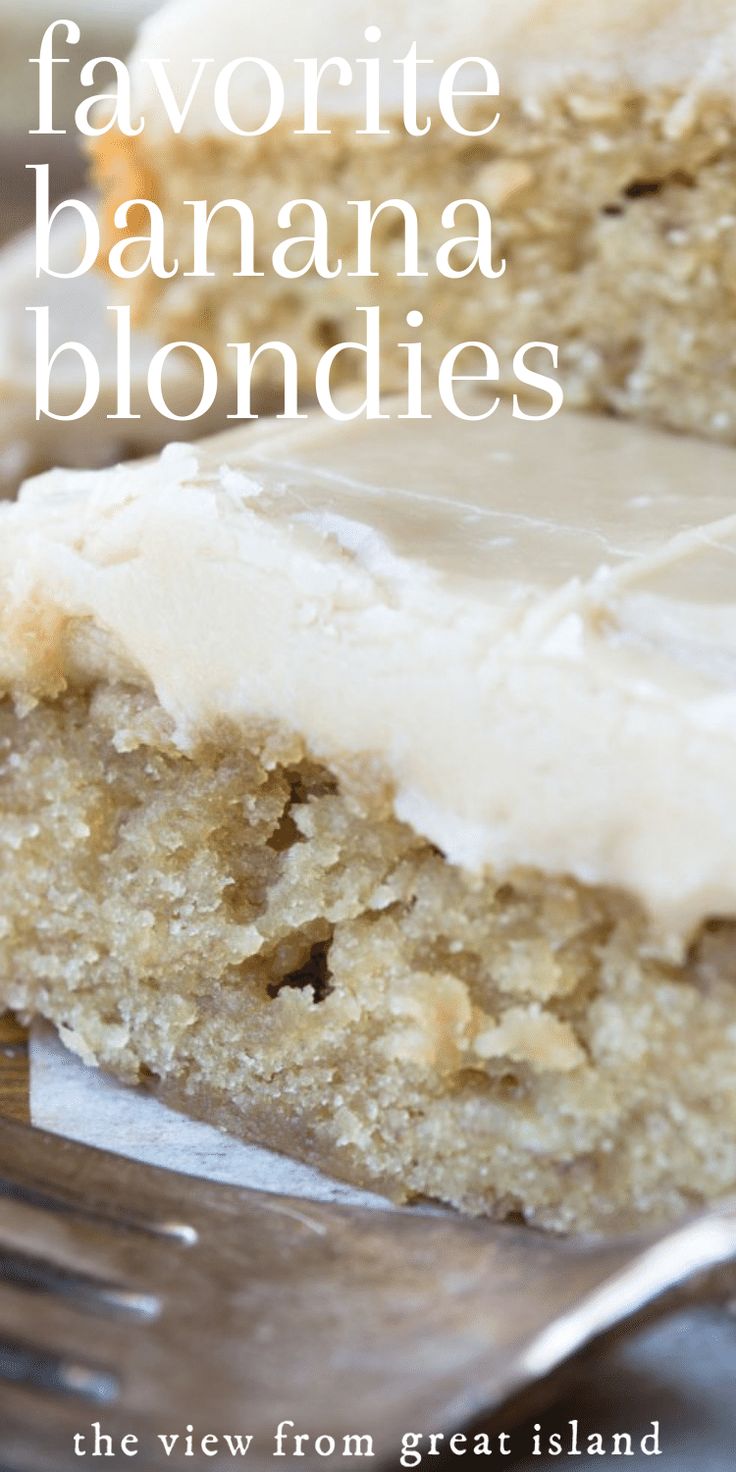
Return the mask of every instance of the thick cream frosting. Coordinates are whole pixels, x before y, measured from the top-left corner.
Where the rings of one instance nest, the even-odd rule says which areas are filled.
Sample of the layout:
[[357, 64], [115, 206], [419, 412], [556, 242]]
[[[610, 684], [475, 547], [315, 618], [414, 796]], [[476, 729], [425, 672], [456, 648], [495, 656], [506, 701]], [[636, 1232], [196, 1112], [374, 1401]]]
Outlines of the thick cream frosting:
[[505, 405], [486, 424], [461, 424], [439, 407], [432, 421], [261, 423], [190, 447], [172, 446], [159, 459], [96, 473], [56, 471], [26, 484], [19, 503], [0, 508], [0, 685], [26, 696], [61, 687], [70, 621], [105, 631], [118, 658], [152, 683], [184, 746], [220, 719], [276, 722], [305, 736], [315, 756], [346, 771], [374, 764], [393, 784], [396, 811], [460, 865], [509, 871], [520, 864], [625, 888], [641, 898], [662, 936], [681, 942], [706, 915], [736, 914], [736, 461], [731, 451], [570, 413], [540, 426], [514, 421]]
[[[452, 7], [443, 0], [328, 0], [309, 6], [298, 0], [276, 0], [271, 6], [236, 0], [171, 0], [144, 23], [132, 58], [135, 104], [144, 111], [147, 131], [166, 131], [169, 127], [147, 65], [148, 58], [167, 58], [170, 76], [182, 101], [195, 76], [194, 58], [211, 58], [215, 71], [239, 56], [262, 57], [276, 66], [286, 85], [286, 113], [299, 113], [304, 74], [297, 57], [379, 57], [384, 67], [384, 98], [399, 105], [401, 73], [393, 64], [416, 40], [420, 56], [431, 58], [434, 66], [419, 68], [420, 95], [436, 99], [438, 77], [449, 64], [465, 56], [487, 56], [500, 74], [502, 91], [532, 93], [562, 87], [574, 76], [601, 82], [631, 83], [644, 88], [666, 85], [727, 91], [736, 80], [736, 11], [732, 0], [705, 0], [695, 7], [684, 0], [505, 0], [466, 0]], [[268, 110], [266, 82], [256, 68], [246, 66], [232, 79], [232, 108], [242, 127], [263, 119]], [[340, 86], [334, 71], [325, 75], [320, 94], [325, 109], [341, 116], [355, 111], [360, 75], [353, 86]], [[187, 135], [221, 131], [212, 105], [212, 85], [203, 85], [194, 102], [184, 130]], [[377, 25], [383, 33], [379, 44], [366, 43], [365, 28]]]

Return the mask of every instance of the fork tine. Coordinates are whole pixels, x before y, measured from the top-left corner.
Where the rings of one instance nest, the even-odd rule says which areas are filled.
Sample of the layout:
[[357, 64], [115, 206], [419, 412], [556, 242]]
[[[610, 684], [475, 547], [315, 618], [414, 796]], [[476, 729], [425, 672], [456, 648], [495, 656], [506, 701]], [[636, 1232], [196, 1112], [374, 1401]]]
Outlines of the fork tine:
[[74, 1397], [95, 1404], [106, 1405], [118, 1398], [120, 1382], [111, 1371], [99, 1365], [63, 1354], [55, 1354], [18, 1340], [11, 1341], [0, 1339], [0, 1381], [6, 1384], [27, 1386], [36, 1390], [48, 1391], [54, 1394]]
[[[76, 1218], [72, 1213], [62, 1216], [6, 1199], [0, 1201], [0, 1277], [13, 1278], [18, 1284], [25, 1271], [25, 1282], [30, 1288], [35, 1264], [49, 1276], [57, 1275], [56, 1283], [47, 1282], [48, 1288], [63, 1291], [65, 1276], [75, 1280], [80, 1293], [87, 1279], [89, 1293], [135, 1289], [142, 1295], [153, 1296], [163, 1267], [184, 1250], [176, 1244], [115, 1230], [106, 1224]], [[2, 1265], [5, 1260], [8, 1267], [4, 1275]], [[141, 1302], [141, 1312], [146, 1313], [145, 1306]]]
[[[195, 1227], [180, 1217], [180, 1197], [173, 1178], [167, 1192], [168, 1172], [158, 1173], [123, 1156], [117, 1156], [7, 1120], [0, 1120], [0, 1197], [62, 1215], [72, 1214], [88, 1221], [190, 1246], [198, 1239]], [[174, 1211], [169, 1215], [166, 1210], [167, 1197]]]
[[85, 1205], [80, 1200], [72, 1199], [47, 1191], [41, 1191], [5, 1177], [0, 1177], [0, 1198], [32, 1206], [46, 1212], [52, 1212], [62, 1215], [68, 1214], [84, 1217], [87, 1221], [137, 1232], [166, 1240], [182, 1241], [186, 1246], [196, 1242], [196, 1231], [189, 1224], [164, 1220], [159, 1222], [116, 1211], [105, 1211]]
[[161, 1307], [160, 1300], [153, 1294], [137, 1293], [113, 1281], [59, 1265], [48, 1258], [5, 1249], [0, 1246], [0, 1283], [32, 1292], [51, 1294], [71, 1301], [75, 1308], [94, 1313], [110, 1314], [148, 1320], [157, 1317]]
[[[118, 1316], [114, 1308], [105, 1313], [99, 1300], [94, 1320], [90, 1320], [85, 1305], [80, 1306], [71, 1298], [56, 1296], [49, 1292], [30, 1292], [3, 1282], [0, 1286], [0, 1383], [27, 1384], [106, 1403], [114, 1399], [121, 1373], [141, 1343], [140, 1335], [145, 1332], [145, 1322]], [[30, 1358], [34, 1353], [39, 1357], [37, 1364]]]

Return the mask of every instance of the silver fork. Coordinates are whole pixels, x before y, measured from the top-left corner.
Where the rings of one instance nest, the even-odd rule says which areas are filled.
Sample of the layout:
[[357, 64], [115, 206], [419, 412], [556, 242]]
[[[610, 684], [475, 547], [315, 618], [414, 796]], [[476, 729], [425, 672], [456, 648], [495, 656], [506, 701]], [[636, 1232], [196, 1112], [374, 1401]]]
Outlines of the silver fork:
[[[530, 1408], [561, 1369], [600, 1340], [682, 1303], [683, 1296], [725, 1299], [736, 1285], [736, 1202], [710, 1210], [663, 1234], [615, 1239], [556, 1239], [523, 1227], [437, 1215], [350, 1208], [225, 1187], [148, 1167], [21, 1126], [1, 1123], [0, 1142], [0, 1461], [4, 1472], [63, 1472], [90, 1463], [96, 1434], [110, 1437], [115, 1460], [143, 1470], [236, 1467], [224, 1435], [252, 1437], [244, 1462], [256, 1470], [292, 1464], [296, 1436], [303, 1436], [298, 1468], [352, 1465], [369, 1445], [344, 1438], [372, 1437], [373, 1466], [395, 1465], [406, 1432], [452, 1432], [503, 1409], [505, 1419]], [[274, 1462], [279, 1425], [284, 1459]], [[161, 1437], [178, 1437], [167, 1452]]]

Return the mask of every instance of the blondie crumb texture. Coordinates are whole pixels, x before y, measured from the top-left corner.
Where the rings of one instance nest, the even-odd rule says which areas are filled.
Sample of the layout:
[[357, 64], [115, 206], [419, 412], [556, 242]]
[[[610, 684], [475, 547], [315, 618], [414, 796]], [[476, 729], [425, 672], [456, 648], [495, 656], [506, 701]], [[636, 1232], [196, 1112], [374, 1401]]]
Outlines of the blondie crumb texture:
[[142, 1079], [179, 1107], [402, 1199], [428, 1196], [476, 1213], [513, 1214], [560, 1230], [664, 1217], [736, 1186], [736, 927], [706, 923], [681, 967], [647, 953], [647, 928], [639, 908], [619, 894], [526, 872], [503, 882], [466, 875], [394, 817], [385, 794], [358, 798], [284, 733], [228, 732], [185, 756], [173, 742], [169, 719], [146, 689], [100, 682], [18, 715], [9, 699], [0, 702], [0, 986], [4, 1004], [52, 1019], [69, 1047], [133, 1083]]
[[[125, 285], [142, 321], [154, 321], [162, 341], [193, 338], [208, 348], [226, 376], [236, 370], [232, 342], [287, 341], [298, 355], [305, 395], [314, 391], [316, 363], [327, 348], [365, 335], [365, 320], [355, 307], [381, 304], [383, 389], [406, 392], [406, 341], [421, 336], [428, 387], [444, 354], [460, 341], [487, 340], [499, 358], [504, 386], [516, 388], [511, 363], [520, 345], [540, 340], [560, 345], [560, 371], [568, 406], [590, 407], [731, 442], [736, 439], [735, 111], [729, 91], [663, 85], [642, 90], [628, 82], [605, 84], [577, 79], [532, 99], [504, 95], [501, 125], [485, 139], [468, 139], [437, 129], [428, 142], [405, 137], [398, 126], [385, 140], [355, 138], [355, 119], [330, 119], [331, 137], [295, 137], [293, 118], [259, 140], [208, 135], [132, 139], [106, 135], [97, 146], [97, 167], [108, 209], [142, 193], [158, 202], [166, 219], [168, 256], [179, 261], [179, 272], [167, 282], [147, 272]], [[276, 214], [287, 199], [317, 199], [330, 221], [330, 265], [342, 260], [342, 273], [327, 281], [312, 271], [298, 280], [282, 280], [271, 267], [273, 252], [285, 239]], [[442, 210], [453, 199], [479, 199], [492, 212], [495, 268], [507, 261], [505, 275], [487, 280], [477, 269], [463, 279], [449, 280], [436, 270], [436, 253], [454, 235], [473, 234], [476, 212], [459, 209], [454, 232], [441, 227]], [[381, 214], [374, 232], [374, 278], [356, 278], [356, 212], [347, 201], [397, 199], [413, 204], [419, 216], [422, 280], [399, 276], [405, 265], [402, 220], [394, 208]], [[183, 203], [204, 195], [210, 202], [245, 199], [254, 214], [258, 279], [241, 278], [240, 222], [232, 209], [219, 212], [210, 231], [211, 279], [183, 277], [193, 266], [192, 209]], [[267, 351], [256, 362], [253, 382], [268, 403], [283, 392], [281, 355]], [[333, 381], [348, 383], [364, 366], [362, 356], [343, 352], [334, 366]], [[473, 258], [473, 243], [454, 248], [452, 266], [461, 271]], [[406, 313], [412, 307], [425, 313], [421, 333], [407, 332]], [[526, 389], [526, 409], [540, 414], [549, 402]], [[312, 217], [295, 215], [295, 236]], [[547, 352], [534, 365], [549, 374]]]

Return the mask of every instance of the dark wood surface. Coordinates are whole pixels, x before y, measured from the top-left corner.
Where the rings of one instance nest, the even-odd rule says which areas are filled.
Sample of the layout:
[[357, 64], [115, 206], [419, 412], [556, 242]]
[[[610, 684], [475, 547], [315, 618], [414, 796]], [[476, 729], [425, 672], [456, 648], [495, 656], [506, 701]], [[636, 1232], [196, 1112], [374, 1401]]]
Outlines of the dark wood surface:
[[29, 1077], [27, 1032], [10, 1013], [0, 1017], [0, 1115], [22, 1122], [28, 1122], [30, 1117], [29, 1106]]

